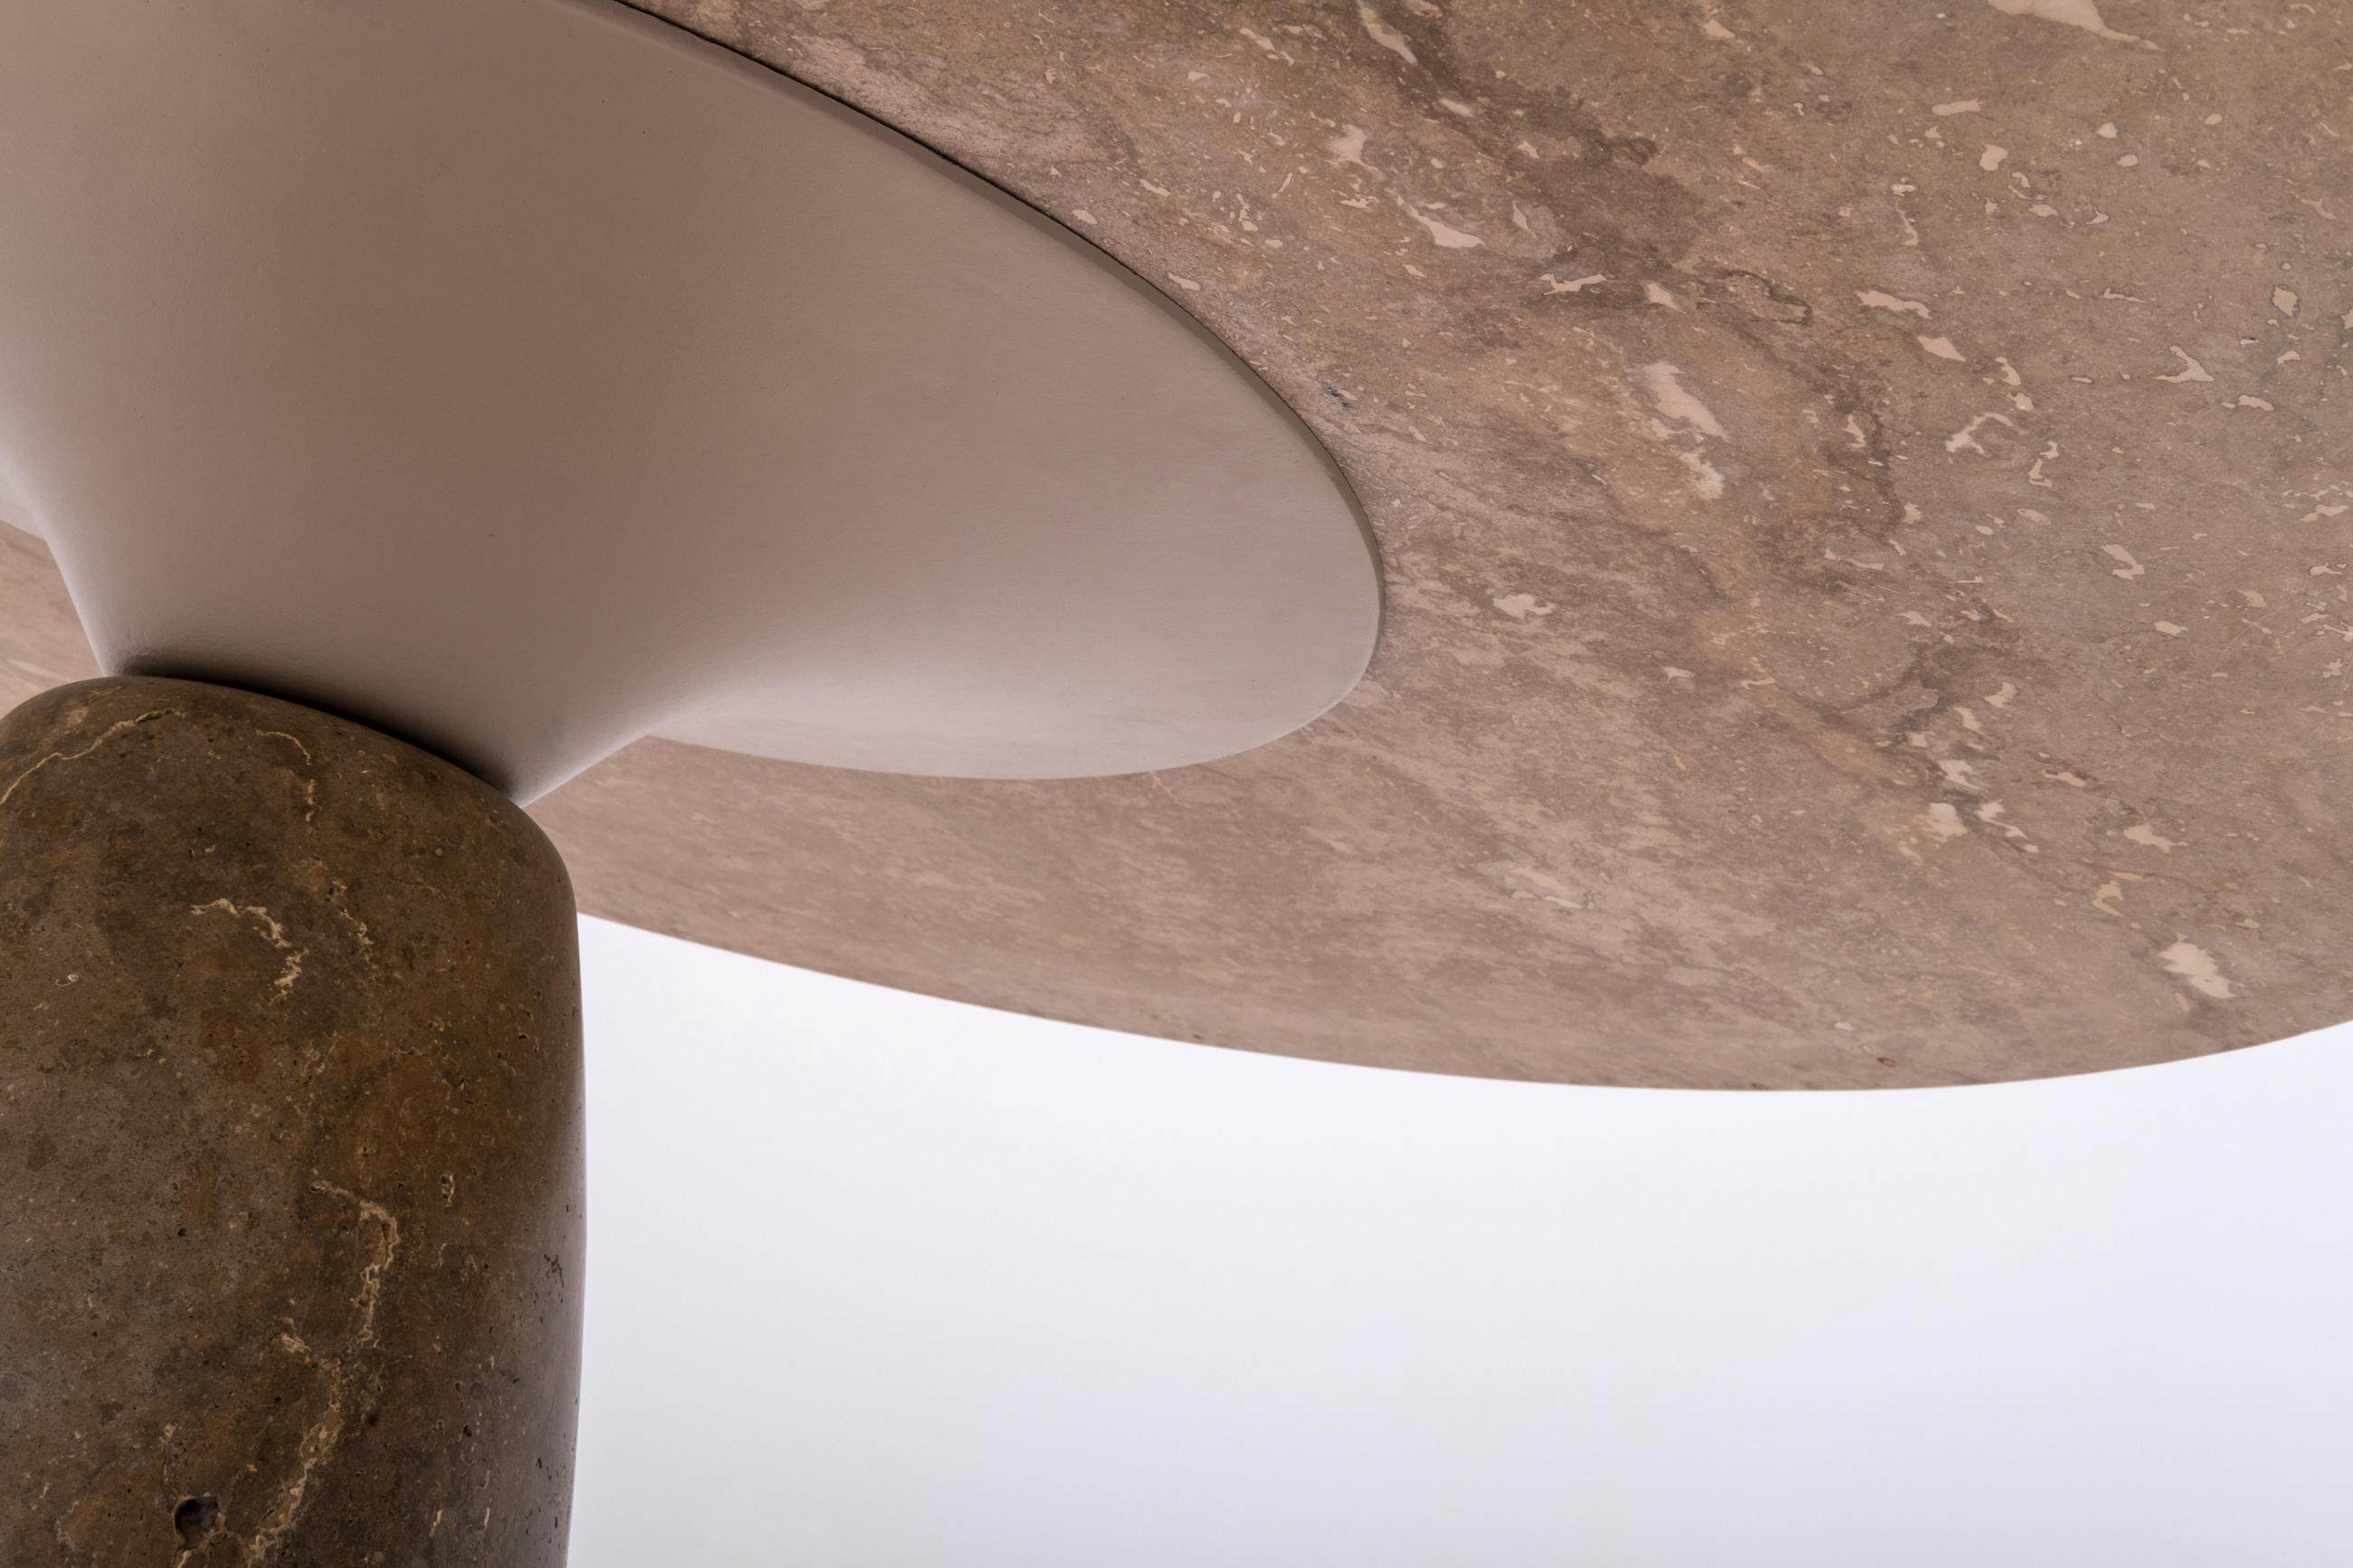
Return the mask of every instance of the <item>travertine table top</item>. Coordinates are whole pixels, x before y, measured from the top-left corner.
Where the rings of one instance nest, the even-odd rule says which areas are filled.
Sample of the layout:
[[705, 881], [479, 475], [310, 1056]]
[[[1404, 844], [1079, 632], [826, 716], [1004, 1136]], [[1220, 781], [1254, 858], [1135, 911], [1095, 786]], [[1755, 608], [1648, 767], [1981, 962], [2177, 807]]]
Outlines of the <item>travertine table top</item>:
[[[539, 804], [590, 913], [886, 984], [1177, 1038], [1379, 1066], [1587, 1083], [1778, 1088], [1936, 1085], [2116, 1068], [2259, 1043], [2353, 1016], [2353, 906], [2343, 835], [2353, 548], [2347, 345], [2353, 321], [2353, 12], [2294, 4], [1956, 0], [1942, 11], [1832, 0], [1791, 6], [1323, 0], [1286, 4], [683, 0], [649, 8], [888, 121], [1071, 225], [1159, 284], [1254, 365], [1324, 440], [1362, 497], [1385, 556], [1387, 628], [1367, 679], [1324, 720], [1255, 752], [1166, 773], [1058, 783], [946, 781], [828, 771], [646, 741]], [[37, 542], [0, 533], [0, 677], [14, 698], [88, 670]]]

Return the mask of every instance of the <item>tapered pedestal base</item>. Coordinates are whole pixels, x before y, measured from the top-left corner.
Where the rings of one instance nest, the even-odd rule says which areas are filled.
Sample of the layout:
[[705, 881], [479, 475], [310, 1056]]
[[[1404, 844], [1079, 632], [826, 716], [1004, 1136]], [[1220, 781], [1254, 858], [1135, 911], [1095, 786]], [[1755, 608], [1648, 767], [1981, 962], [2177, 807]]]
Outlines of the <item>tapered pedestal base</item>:
[[575, 914], [562, 862], [524, 815], [484, 784], [411, 747], [322, 713], [241, 692], [174, 681], [111, 679], [58, 689], [0, 719], [0, 1563], [89, 1565], [561, 1564], [568, 1525], [583, 1270], [582, 1107]]

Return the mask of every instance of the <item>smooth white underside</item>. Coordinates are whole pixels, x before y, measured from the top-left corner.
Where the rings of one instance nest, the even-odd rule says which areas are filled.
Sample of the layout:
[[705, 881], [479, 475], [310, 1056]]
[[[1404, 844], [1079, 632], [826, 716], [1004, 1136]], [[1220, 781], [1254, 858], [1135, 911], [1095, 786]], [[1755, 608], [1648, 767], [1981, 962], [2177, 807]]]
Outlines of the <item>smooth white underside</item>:
[[963, 776], [1056, 776], [1137, 771], [1209, 759], [1276, 738], [1328, 708], [1362, 672], [1377, 629], [1379, 581], [1367, 533], [1335, 467], [1302, 425], [1234, 356], [1167, 300], [1087, 243], [886, 128], [758, 66], [605, 0], [406, 0], [396, 6], [252, 0], [227, 15], [200, 5], [0, 3], [0, 470], [48, 541], [107, 668], [224, 680], [314, 701], [427, 743], [526, 798], [649, 732], [794, 761]]

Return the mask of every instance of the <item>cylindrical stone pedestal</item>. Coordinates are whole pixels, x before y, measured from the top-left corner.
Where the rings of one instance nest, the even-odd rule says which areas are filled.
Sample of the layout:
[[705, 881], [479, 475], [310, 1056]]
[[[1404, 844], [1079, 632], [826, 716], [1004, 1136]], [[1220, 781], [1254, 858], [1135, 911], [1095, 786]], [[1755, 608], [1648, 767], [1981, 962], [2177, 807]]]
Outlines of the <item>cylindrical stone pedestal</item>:
[[0, 720], [0, 1563], [100, 1568], [412, 1565], [539, 1568], [564, 1561], [573, 1457], [583, 1255], [582, 1093], [575, 914], [563, 864], [533, 825], [501, 794], [437, 758], [347, 721], [246, 692], [164, 679], [107, 679], [56, 689]]

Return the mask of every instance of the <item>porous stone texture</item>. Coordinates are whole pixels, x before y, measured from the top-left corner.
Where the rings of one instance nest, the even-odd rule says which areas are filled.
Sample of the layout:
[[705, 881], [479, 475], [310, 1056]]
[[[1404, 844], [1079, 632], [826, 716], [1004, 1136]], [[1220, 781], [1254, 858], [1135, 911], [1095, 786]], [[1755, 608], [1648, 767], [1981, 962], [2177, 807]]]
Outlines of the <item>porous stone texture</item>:
[[987, 784], [858, 775], [642, 742], [536, 806], [596, 914], [887, 984], [1151, 1034], [1351, 1062], [1535, 1079], [1725, 1089], [1947, 1085], [2122, 1067], [2254, 1044], [2353, 1016], [2353, 875], [2345, 831], [2353, 536], [2346, 374], [2353, 366], [2353, 129], [2343, 108], [2353, 8], [2289, 0], [1957, 0], [1940, 5], [1462, 0], [648, 0], [649, 9], [878, 115], [1029, 200], [1118, 256], [1238, 348], [1327, 443], [1364, 501], [1385, 559], [1387, 629], [1366, 681], [1326, 719], [1250, 754], [1145, 778]]
[[[868, 110], [1006, 185], [1118, 255], [1233, 343], [1312, 424], [1359, 489], [1386, 559], [1388, 621], [1368, 680], [1324, 721], [1261, 752], [1158, 777], [1000, 787], [869, 779], [644, 747], [546, 805], [593, 909], [859, 976], [1155, 1033], [1390, 1066], [1588, 1082], [1769, 1088], [1947, 1084], [2126, 1066], [2255, 1043], [2353, 1016], [2353, 874], [2346, 835], [2353, 536], [2353, 129], [2344, 121], [2353, 7], [2279, 0], [1955, 0], [1947, 5], [1474, 1], [649, 0], [651, 9]], [[623, 826], [694, 799], [657, 852]]]
[[403, 743], [310, 710], [242, 692], [162, 679], [105, 679], [51, 690], [0, 721], [0, 1563], [88, 1568], [562, 1563], [569, 1515], [583, 1261], [581, 1040], [574, 909], [563, 864], [530, 820], [487, 785]]

